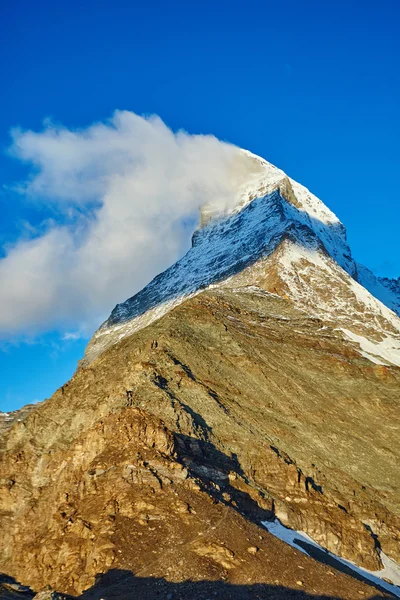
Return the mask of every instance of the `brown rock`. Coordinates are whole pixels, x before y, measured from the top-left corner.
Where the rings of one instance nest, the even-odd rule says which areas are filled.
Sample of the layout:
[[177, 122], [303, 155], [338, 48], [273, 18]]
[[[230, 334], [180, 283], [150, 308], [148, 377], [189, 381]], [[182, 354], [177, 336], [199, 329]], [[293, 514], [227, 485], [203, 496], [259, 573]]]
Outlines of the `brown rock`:
[[[0, 569], [37, 590], [49, 585], [60, 592], [78, 594], [92, 587], [98, 574], [119, 571], [133, 572], [138, 580], [156, 578], [170, 582], [227, 580], [235, 585], [263, 584], [295, 589], [298, 580], [291, 568], [294, 561], [304, 567], [303, 592], [349, 599], [358, 597], [360, 588], [377, 597], [380, 593], [339, 573], [332, 578], [328, 568], [280, 542], [261, 529], [260, 522], [278, 515], [286, 525], [306, 532], [324, 547], [373, 569], [379, 568], [379, 559], [369, 526], [389, 555], [398, 559], [399, 452], [395, 428], [398, 418], [399, 369], [388, 367], [383, 376], [347, 347], [336, 331], [326, 328], [321, 339], [321, 323], [294, 308], [288, 301], [252, 291], [225, 290], [199, 294], [145, 329], [110, 348], [88, 367], [81, 367], [65, 388], [37, 407], [3, 436], [0, 466], [0, 524], [2, 535]], [[257, 574], [252, 569], [248, 547], [259, 547]], [[126, 390], [134, 390], [128, 401]]]

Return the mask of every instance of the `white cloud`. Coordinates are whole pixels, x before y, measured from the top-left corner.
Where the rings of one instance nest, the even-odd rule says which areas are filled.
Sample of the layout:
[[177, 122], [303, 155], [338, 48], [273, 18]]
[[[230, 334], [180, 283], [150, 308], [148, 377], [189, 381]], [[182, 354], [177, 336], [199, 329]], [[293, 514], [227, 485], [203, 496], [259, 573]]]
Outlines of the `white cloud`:
[[75, 341], [81, 339], [82, 335], [83, 334], [79, 331], [70, 331], [72, 332], [67, 332], [63, 335], [62, 340], [65, 341]]
[[184, 132], [173, 133], [157, 116], [144, 118], [127, 111], [117, 111], [109, 122], [74, 131], [47, 122], [42, 132], [14, 130], [11, 151], [14, 156], [32, 166], [32, 177], [18, 186], [21, 192], [57, 208], [63, 215], [62, 225], [49, 221], [43, 235], [17, 241], [0, 262], [0, 333], [3, 338], [20, 333], [31, 334], [54, 328], [63, 330], [92, 331], [116, 304], [133, 295], [159, 272], [174, 262], [186, 249], [190, 232], [184, 226], [184, 221], [198, 214], [198, 207], [207, 202], [214, 204], [222, 212], [234, 202], [238, 184], [248, 167], [248, 159], [233, 146], [210, 136], [190, 135]]

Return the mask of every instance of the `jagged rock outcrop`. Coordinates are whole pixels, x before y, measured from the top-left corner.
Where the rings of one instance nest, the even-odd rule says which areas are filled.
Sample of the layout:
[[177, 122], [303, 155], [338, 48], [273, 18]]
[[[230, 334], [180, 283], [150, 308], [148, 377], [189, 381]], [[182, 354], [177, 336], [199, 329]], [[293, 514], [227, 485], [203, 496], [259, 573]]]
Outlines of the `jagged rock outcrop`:
[[0, 411], [0, 446], [2, 438], [5, 434], [15, 423], [20, 422], [25, 419], [30, 412], [38, 407], [38, 404], [27, 404], [20, 409], [9, 412], [4, 412]]

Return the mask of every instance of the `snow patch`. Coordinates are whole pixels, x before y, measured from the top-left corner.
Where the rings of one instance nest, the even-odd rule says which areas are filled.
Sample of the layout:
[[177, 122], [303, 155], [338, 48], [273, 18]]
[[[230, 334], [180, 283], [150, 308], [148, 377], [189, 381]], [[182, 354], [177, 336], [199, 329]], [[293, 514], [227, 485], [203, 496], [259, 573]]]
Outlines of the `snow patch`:
[[[307, 555], [310, 556], [301, 542], [308, 544], [320, 550], [330, 557], [339, 562], [357, 574], [362, 576], [373, 584], [377, 585], [400, 598], [400, 569], [400, 565], [388, 557], [382, 552], [380, 552], [380, 558], [384, 567], [381, 571], [370, 571], [359, 566], [349, 560], [344, 559], [326, 550], [318, 544], [309, 536], [305, 533], [290, 529], [286, 527], [277, 519], [271, 522], [263, 520], [262, 524], [270, 533], [285, 543]], [[388, 579], [394, 583], [392, 585], [382, 578]]]
[[369, 359], [370, 361], [380, 365], [391, 365], [400, 366], [400, 341], [390, 336], [386, 336], [384, 340], [377, 342], [373, 341], [344, 328], [342, 330], [346, 337], [352, 341], [359, 344], [360, 348], [360, 354]]

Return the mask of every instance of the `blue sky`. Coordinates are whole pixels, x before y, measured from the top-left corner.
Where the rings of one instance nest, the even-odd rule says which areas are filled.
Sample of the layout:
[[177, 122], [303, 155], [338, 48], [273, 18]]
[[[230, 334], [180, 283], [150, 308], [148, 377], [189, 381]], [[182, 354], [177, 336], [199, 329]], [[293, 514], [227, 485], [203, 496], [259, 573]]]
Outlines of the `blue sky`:
[[[67, 219], [65, 209], [55, 208], [49, 191], [38, 198], [15, 192], [16, 184], [32, 176], [32, 165], [8, 154], [11, 128], [40, 131], [46, 117], [69, 128], [86, 128], [95, 122], [108, 120], [118, 108], [140, 114], [157, 114], [173, 131], [182, 128], [192, 134], [211, 134], [261, 155], [315, 192], [344, 222], [355, 258], [382, 276], [400, 276], [398, 187], [400, 123], [400, 45], [398, 33], [400, 6], [397, 0], [329, 2], [288, 0], [280, 2], [164, 2], [140, 3], [124, 1], [40, 1], [16, 0], [2, 5], [0, 15], [1, 63], [0, 160], [0, 256], [4, 257], [12, 243], [39, 235], [50, 219], [61, 225]], [[87, 340], [71, 329], [54, 324], [3, 335], [0, 345], [0, 410], [9, 410], [46, 397], [69, 378], [83, 352]]]

